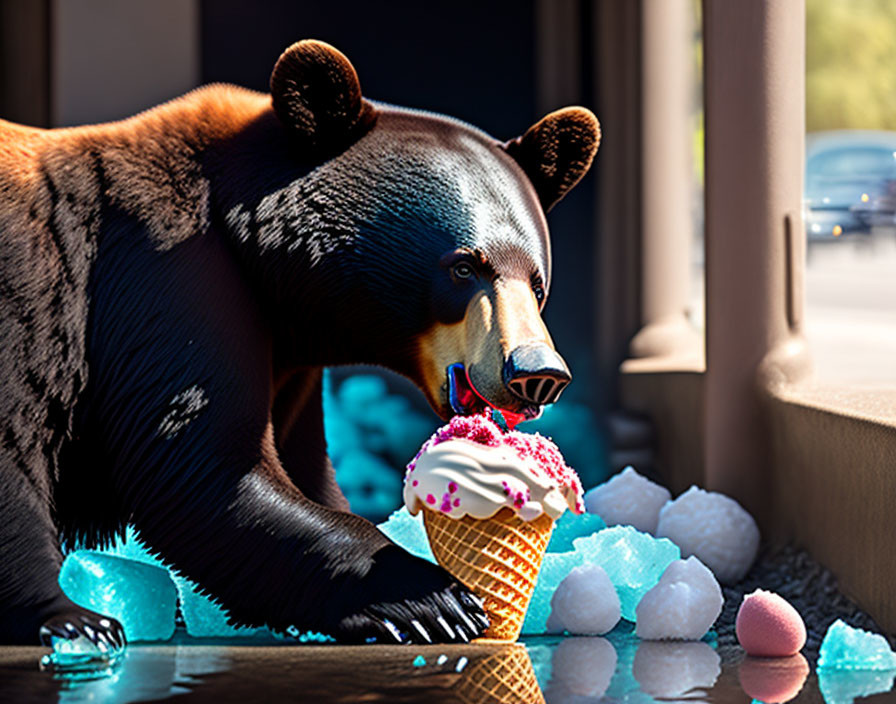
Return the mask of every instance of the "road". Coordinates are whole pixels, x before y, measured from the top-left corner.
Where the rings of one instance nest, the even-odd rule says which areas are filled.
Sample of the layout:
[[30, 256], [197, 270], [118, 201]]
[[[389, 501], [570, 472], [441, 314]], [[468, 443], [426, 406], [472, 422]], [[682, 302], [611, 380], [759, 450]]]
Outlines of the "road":
[[[810, 348], [816, 380], [824, 384], [846, 384], [856, 388], [896, 388], [896, 236], [876, 235], [872, 238], [838, 241], [812, 248], [808, 257], [805, 274], [805, 332]], [[702, 252], [695, 250], [693, 262], [690, 292], [691, 320], [699, 330], [703, 328], [703, 281]]]
[[896, 387], [896, 237], [880, 235], [864, 242], [837, 242], [811, 249], [806, 268], [806, 305], [805, 328], [818, 380], [824, 382], [843, 382], [862, 387]]

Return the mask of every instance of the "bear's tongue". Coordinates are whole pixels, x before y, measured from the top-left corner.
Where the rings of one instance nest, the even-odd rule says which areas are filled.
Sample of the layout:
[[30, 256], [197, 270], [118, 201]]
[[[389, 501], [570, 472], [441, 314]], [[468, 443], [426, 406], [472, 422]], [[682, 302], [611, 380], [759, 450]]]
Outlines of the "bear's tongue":
[[453, 363], [446, 368], [449, 404], [454, 412], [459, 415], [468, 415], [480, 412], [488, 408], [500, 413], [509, 429], [513, 429], [518, 423], [525, 419], [525, 415], [507, 410], [494, 408], [475, 388], [464, 365], [460, 363]]

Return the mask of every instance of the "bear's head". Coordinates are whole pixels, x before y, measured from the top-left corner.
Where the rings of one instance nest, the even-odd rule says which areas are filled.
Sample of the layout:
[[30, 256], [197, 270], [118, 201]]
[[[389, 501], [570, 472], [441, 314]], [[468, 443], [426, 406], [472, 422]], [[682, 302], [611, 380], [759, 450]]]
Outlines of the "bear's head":
[[550, 241], [544, 214], [586, 174], [601, 139], [598, 122], [590, 111], [576, 106], [549, 114], [516, 139], [504, 143], [467, 124], [448, 117], [371, 102], [363, 98], [355, 69], [341, 53], [320, 41], [302, 41], [284, 51], [271, 77], [272, 103], [297, 172], [277, 193], [267, 194], [268, 206], [281, 212], [279, 231], [305, 262], [295, 306], [308, 306], [309, 297], [324, 314], [316, 318], [313, 331], [326, 330], [328, 354], [304, 361], [327, 364], [362, 362], [386, 365], [412, 378], [441, 417], [480, 410], [486, 404], [504, 410], [513, 420], [537, 416], [542, 406], [555, 401], [570, 380], [570, 371], [555, 349], [541, 316], [551, 284]]

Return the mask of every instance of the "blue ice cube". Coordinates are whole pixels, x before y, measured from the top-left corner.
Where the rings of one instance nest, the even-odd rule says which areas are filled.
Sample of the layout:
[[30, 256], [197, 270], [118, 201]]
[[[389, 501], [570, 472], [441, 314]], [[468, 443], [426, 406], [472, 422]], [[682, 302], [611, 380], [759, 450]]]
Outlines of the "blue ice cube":
[[66, 595], [78, 605], [115, 618], [121, 622], [128, 641], [168, 640], [174, 634], [177, 591], [166, 569], [94, 551], [78, 550], [68, 555], [63, 564], [59, 578], [59, 584]]
[[574, 550], [573, 540], [580, 537], [587, 537], [607, 527], [601, 516], [592, 513], [576, 514], [566, 510], [555, 523], [549, 544], [546, 552], [565, 552]]
[[[223, 607], [208, 596], [201, 594], [197, 585], [192, 581], [170, 570], [170, 576], [176, 587], [188, 634], [195, 637], [260, 637], [268, 635], [275, 639], [277, 634], [272, 634], [265, 628], [243, 627], [235, 627], [227, 623], [227, 613]], [[128, 525], [124, 539], [116, 539], [103, 553], [120, 557], [168, 570], [162, 560], [138, 538], [135, 529]], [[301, 634], [297, 631], [293, 636], [283, 636], [282, 639], [292, 640], [296, 638], [303, 642], [325, 642], [325, 637], [317, 634]]]
[[387, 520], [377, 526], [386, 536], [412, 554], [430, 561], [436, 562], [429, 544], [422, 518], [422, 512], [413, 517], [403, 505], [399, 510], [392, 513]]
[[826, 704], [852, 704], [857, 699], [866, 697], [876, 694], [889, 692], [893, 689], [896, 670], [877, 670], [835, 669], [827, 667], [817, 669], [818, 684]]
[[615, 526], [603, 530], [589, 537], [578, 538], [573, 541], [576, 553], [582, 555], [584, 564], [597, 564], [604, 568], [617, 591], [621, 604], [622, 618], [634, 622], [636, 606], [646, 592], [657, 584], [661, 575], [670, 563], [680, 558], [680, 549], [665, 537], [659, 539], [628, 526]]
[[[188, 633], [196, 637], [238, 637], [254, 635], [262, 629], [252, 628], [236, 628], [227, 624], [227, 615], [223, 608], [207, 596], [200, 594], [194, 582], [171, 571], [170, 576], [175, 583]], [[132, 526], [128, 526], [123, 540], [118, 538], [103, 552], [161, 568], [167, 569], [160, 558], [149, 549], [137, 536], [136, 532]]]
[[[658, 539], [628, 526], [617, 526], [603, 529], [586, 537], [572, 538], [574, 551], [546, 553], [523, 626], [523, 634], [544, 634], [551, 608], [550, 601], [555, 589], [573, 568], [585, 564], [598, 564], [607, 572], [620, 598], [623, 618], [634, 622], [636, 605], [646, 592], [656, 584], [669, 563], [680, 558], [680, 549], [667, 539]], [[565, 540], [576, 528], [566, 527], [558, 540]]]
[[196, 584], [190, 580], [178, 575], [172, 575], [176, 584], [181, 603], [181, 607], [188, 634], [195, 637], [243, 637], [256, 635], [266, 629], [232, 626], [227, 621], [228, 615], [224, 608], [209, 597], [200, 593]]
[[828, 629], [821, 645], [817, 667], [856, 670], [885, 670], [896, 669], [896, 654], [890, 648], [888, 641], [881, 635], [851, 627], [838, 618]]
[[531, 635], [544, 634], [551, 610], [551, 599], [557, 587], [569, 573], [572, 569], [583, 564], [585, 554], [577, 551], [558, 553], [546, 553], [543, 560], [522, 628], [522, 633]]
[[167, 569], [161, 558], [149, 548], [138, 536], [134, 526], [127, 525], [124, 538], [117, 537], [109, 546], [100, 551], [104, 553], [165, 569]]

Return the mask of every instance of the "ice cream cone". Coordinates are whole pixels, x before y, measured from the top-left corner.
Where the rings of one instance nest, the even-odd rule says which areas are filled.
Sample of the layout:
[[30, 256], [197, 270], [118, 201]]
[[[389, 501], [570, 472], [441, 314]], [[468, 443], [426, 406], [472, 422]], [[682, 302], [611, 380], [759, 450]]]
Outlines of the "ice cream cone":
[[504, 430], [486, 416], [456, 416], [428, 440], [407, 467], [403, 496], [411, 515], [423, 511], [423, 520], [434, 556], [440, 564], [482, 599], [491, 623], [484, 636], [489, 640], [512, 641], [518, 638], [555, 521], [568, 509], [581, 514], [584, 510], [581, 482], [552, 442], [544, 436]]
[[466, 704], [544, 704], [544, 700], [533, 670], [525, 647], [520, 644], [502, 648], [465, 669], [456, 690], [460, 700]]
[[479, 519], [469, 516], [454, 518], [430, 509], [423, 509], [424, 523], [433, 552], [438, 563], [481, 598], [490, 621], [485, 637], [512, 642], [518, 638], [546, 548], [553, 528], [553, 519], [544, 513], [531, 521], [522, 520], [512, 509], [504, 507], [488, 519]]

